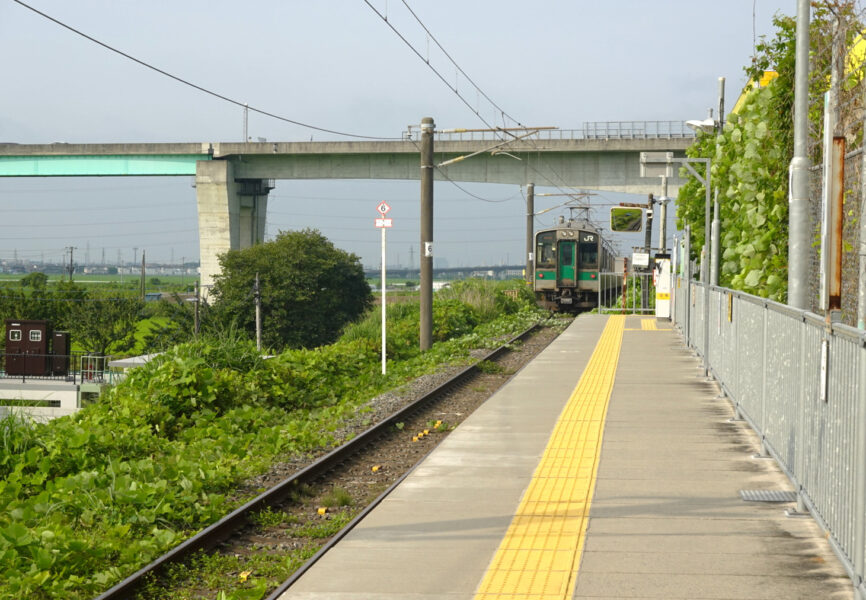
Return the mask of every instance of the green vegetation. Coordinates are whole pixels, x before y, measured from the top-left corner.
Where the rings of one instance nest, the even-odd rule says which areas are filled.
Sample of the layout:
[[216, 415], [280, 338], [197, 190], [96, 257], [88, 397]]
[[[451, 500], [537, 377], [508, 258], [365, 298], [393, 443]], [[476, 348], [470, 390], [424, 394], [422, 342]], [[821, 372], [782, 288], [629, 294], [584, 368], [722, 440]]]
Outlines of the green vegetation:
[[[492, 347], [539, 319], [539, 314], [521, 281], [491, 284], [472, 281], [458, 284], [434, 304], [435, 347], [422, 355], [418, 350], [417, 303], [395, 305], [389, 318], [389, 349], [394, 348], [387, 378], [379, 373], [380, 336], [372, 316], [348, 328], [336, 343], [314, 349], [291, 349], [265, 360], [251, 342], [232, 332], [175, 346], [131, 374], [97, 402], [74, 415], [39, 425], [8, 417], [0, 426], [0, 598], [91, 598], [248, 499], [237, 492], [239, 484], [268, 470], [273, 462], [335, 445], [333, 434], [344, 420], [363, 412], [365, 403], [382, 391], [450, 363], [466, 364], [471, 348]], [[258, 566], [257, 576], [277, 578], [309, 553], [305, 551]], [[323, 536], [341, 527], [339, 513], [322, 523]], [[508, 286], [521, 290], [512, 297], [503, 294]], [[345, 500], [335, 489], [333, 501], [338, 506]], [[272, 523], [274, 518], [262, 513], [261, 525]], [[249, 580], [250, 588], [262, 583]]]
[[213, 318], [224, 326], [234, 321], [241, 330], [254, 335], [255, 329], [254, 305], [250, 300], [256, 275], [259, 274], [261, 295], [263, 343], [273, 349], [311, 347], [333, 342], [344, 325], [358, 318], [373, 302], [358, 256], [338, 249], [317, 230], [279, 233], [275, 240], [242, 250], [230, 251], [220, 257], [221, 273], [216, 277], [212, 295], [214, 299]]
[[[721, 238], [720, 285], [784, 302], [787, 293], [788, 169], [793, 153], [793, 95], [795, 43], [795, 19], [778, 15], [774, 20], [777, 30], [773, 39], [761, 39], [753, 64], [745, 70], [753, 80], [758, 81], [766, 70], [775, 70], [779, 75], [764, 87], [752, 90], [738, 114], [731, 114], [719, 134], [699, 134], [698, 139], [687, 151], [687, 156], [712, 158], [711, 175], [713, 188], [718, 190], [721, 210]], [[829, 49], [834, 12], [853, 20], [853, 5], [848, 2], [816, 2], [811, 26], [812, 72], [827, 74], [829, 66]], [[699, 255], [704, 239], [705, 190], [683, 170], [680, 175], [690, 181], [680, 189], [677, 205], [678, 228], [690, 223], [693, 258]], [[829, 84], [829, 77], [816, 76], [810, 84], [810, 117], [813, 138], [820, 139], [822, 127], [823, 95]], [[862, 65], [856, 65], [843, 87], [852, 89], [862, 78]], [[848, 30], [848, 45], [862, 27], [850, 26]], [[812, 161], [820, 160], [820, 145], [812, 157]]]

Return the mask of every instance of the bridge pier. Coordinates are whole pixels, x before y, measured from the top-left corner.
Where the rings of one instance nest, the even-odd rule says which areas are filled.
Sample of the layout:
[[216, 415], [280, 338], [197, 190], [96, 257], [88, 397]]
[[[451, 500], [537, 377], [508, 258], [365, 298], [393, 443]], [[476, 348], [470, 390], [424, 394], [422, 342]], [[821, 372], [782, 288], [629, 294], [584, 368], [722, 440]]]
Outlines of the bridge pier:
[[218, 257], [229, 250], [244, 249], [264, 241], [268, 194], [273, 187], [268, 179], [235, 179], [234, 166], [231, 160], [197, 161], [196, 170], [196, 185], [200, 247], [201, 285], [206, 295], [220, 269]]

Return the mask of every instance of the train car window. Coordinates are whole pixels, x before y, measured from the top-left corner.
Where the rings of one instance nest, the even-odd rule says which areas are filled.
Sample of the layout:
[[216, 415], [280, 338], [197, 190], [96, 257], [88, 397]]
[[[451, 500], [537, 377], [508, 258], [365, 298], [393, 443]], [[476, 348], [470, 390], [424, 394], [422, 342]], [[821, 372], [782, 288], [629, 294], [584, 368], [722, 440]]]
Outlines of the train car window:
[[537, 238], [536, 259], [536, 266], [541, 267], [554, 267], [556, 262], [555, 243], [555, 232], [546, 232], [538, 234]]
[[9, 340], [12, 341], [21, 341], [22, 337], [22, 333], [21, 330], [15, 329], [9, 331]]
[[580, 268], [585, 269], [598, 269], [598, 236], [593, 233], [584, 233], [580, 235], [579, 256]]
[[29, 337], [30, 341], [34, 342], [38, 342], [42, 340], [42, 332], [39, 330], [31, 330], [29, 333]]

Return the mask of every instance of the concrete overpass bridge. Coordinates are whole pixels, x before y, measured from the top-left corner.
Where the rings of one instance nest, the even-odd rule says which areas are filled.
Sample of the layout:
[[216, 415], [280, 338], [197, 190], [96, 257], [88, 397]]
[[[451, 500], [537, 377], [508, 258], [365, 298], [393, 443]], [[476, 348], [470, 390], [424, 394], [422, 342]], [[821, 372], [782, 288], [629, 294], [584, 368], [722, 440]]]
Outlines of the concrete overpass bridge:
[[[268, 193], [277, 179], [420, 179], [419, 132], [408, 131], [400, 141], [333, 141], [311, 142], [84, 144], [0, 144], [0, 177], [139, 176], [195, 176], [198, 212], [202, 285], [210, 285], [219, 269], [218, 256], [231, 249], [241, 249], [264, 240]], [[630, 193], [649, 193], [659, 191], [658, 180], [639, 177], [639, 152], [666, 151], [681, 157], [694, 138], [680, 122], [638, 122], [586, 123], [581, 130], [543, 130], [530, 138], [516, 139], [491, 150], [499, 141], [493, 135], [462, 131], [436, 132], [433, 160], [438, 164], [455, 157], [478, 152], [477, 156], [435, 169], [435, 177], [440, 180], [524, 185], [528, 183]], [[674, 194], [680, 181], [668, 182]]]

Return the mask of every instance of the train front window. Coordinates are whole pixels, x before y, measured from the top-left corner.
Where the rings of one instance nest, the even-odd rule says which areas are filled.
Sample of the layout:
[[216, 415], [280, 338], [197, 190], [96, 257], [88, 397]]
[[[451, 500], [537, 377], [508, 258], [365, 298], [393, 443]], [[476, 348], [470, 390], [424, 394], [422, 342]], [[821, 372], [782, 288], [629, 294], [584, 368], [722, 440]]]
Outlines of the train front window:
[[598, 236], [593, 233], [582, 232], [580, 236], [579, 253], [579, 260], [580, 268], [585, 269], [598, 269]]
[[546, 232], [538, 234], [537, 238], [536, 257], [536, 266], [541, 267], [546, 267], [550, 268], [555, 267], [556, 260], [555, 245], [555, 232]]

